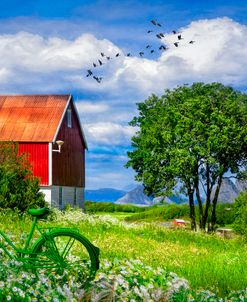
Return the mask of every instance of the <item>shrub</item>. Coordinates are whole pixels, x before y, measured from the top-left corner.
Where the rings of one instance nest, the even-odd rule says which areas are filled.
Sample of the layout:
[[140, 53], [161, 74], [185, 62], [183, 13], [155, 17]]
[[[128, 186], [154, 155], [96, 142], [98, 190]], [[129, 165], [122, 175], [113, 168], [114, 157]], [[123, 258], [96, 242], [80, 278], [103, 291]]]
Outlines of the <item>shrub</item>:
[[175, 205], [155, 206], [154, 206], [147, 208], [146, 208], [144, 212], [138, 213], [135, 214], [125, 218], [126, 221], [149, 220], [157, 220], [155, 219], [162, 220], [168, 220], [176, 218], [181, 218], [188, 217], [189, 215], [189, 206], [187, 205], [179, 205], [173, 204]]
[[216, 223], [221, 226], [228, 225], [228, 224], [232, 224], [234, 221], [235, 217], [234, 215], [233, 204], [218, 204], [216, 208], [217, 214], [217, 218]]
[[188, 217], [189, 215], [189, 206], [187, 205], [178, 205], [174, 204], [174, 205], [167, 206], [167, 210], [164, 214], [164, 219], [170, 219], [179, 218]]
[[139, 207], [128, 204], [117, 204], [110, 202], [94, 202], [89, 201], [85, 202], [85, 207], [86, 211], [90, 213], [101, 212], [121, 212], [134, 213], [143, 211], [146, 209], [143, 207]]
[[31, 166], [25, 154], [18, 155], [18, 145], [14, 143], [0, 143], [0, 208], [10, 208], [12, 209], [17, 208], [20, 212], [24, 212], [28, 207], [39, 207], [44, 206], [45, 202], [44, 200], [44, 196], [39, 190], [39, 185], [38, 178], [34, 177], [32, 174]]
[[234, 225], [234, 229], [238, 232], [243, 235], [247, 238], [247, 191], [241, 193], [240, 194], [236, 199], [234, 205], [234, 212], [235, 218]]

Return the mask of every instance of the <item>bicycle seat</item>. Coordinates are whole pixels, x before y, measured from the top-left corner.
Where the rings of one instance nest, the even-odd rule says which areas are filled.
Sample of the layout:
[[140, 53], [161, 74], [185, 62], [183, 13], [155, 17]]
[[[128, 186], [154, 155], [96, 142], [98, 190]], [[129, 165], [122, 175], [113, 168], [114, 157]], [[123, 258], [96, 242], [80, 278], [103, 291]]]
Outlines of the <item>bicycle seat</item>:
[[36, 209], [28, 209], [28, 213], [33, 216], [36, 217], [37, 217], [41, 218], [45, 216], [49, 213], [50, 209], [46, 207], [42, 208]]

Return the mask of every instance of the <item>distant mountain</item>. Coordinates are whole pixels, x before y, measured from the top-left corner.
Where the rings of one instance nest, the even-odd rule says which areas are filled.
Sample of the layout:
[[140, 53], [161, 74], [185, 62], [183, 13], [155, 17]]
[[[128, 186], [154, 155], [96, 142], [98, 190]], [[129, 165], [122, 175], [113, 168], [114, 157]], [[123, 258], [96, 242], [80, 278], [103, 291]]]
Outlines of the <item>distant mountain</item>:
[[152, 199], [151, 199], [146, 195], [144, 194], [143, 187], [142, 185], [138, 185], [136, 188], [127, 193], [116, 201], [117, 204], [126, 204], [145, 205], [151, 205], [152, 203]]
[[102, 189], [92, 190], [85, 190], [85, 199], [86, 201], [103, 202], [114, 202], [126, 194], [127, 192], [123, 190], [119, 190], [111, 188], [100, 188]]
[[[219, 203], [233, 203], [235, 199], [240, 193], [242, 191], [244, 191], [239, 187], [238, 189], [237, 187], [230, 179], [226, 178], [222, 180], [222, 183], [218, 199]], [[214, 195], [214, 192], [213, 193]]]
[[[170, 204], [174, 203], [175, 204], [187, 203], [188, 199], [185, 194], [179, 192], [178, 188], [174, 190], [174, 195], [167, 197], [166, 196], [164, 202], [162, 197], [150, 198], [144, 193], [142, 185], [138, 185], [133, 187], [132, 183], [129, 188], [134, 188], [129, 191], [125, 190], [121, 190], [110, 188], [103, 188], [95, 190], [85, 190], [85, 200], [97, 202], [115, 202], [118, 204], [124, 204], [147, 205], [158, 204], [162, 202]], [[221, 188], [218, 200], [220, 204], [221, 203], [233, 203], [235, 199], [242, 191], [247, 189], [247, 181], [242, 181], [236, 180], [236, 182], [231, 181], [231, 180], [227, 178], [223, 179]], [[202, 200], [206, 201], [205, 200], [205, 194], [202, 194]], [[203, 192], [202, 187], [200, 192]]]
[[129, 184], [123, 187], [122, 190], [128, 192], [136, 188], [138, 185], [137, 183], [133, 183]]
[[[235, 183], [228, 178], [223, 178], [222, 183], [218, 199], [218, 203], [233, 203], [235, 199], [242, 191], [247, 189], [247, 181], [241, 181], [237, 180]], [[188, 203], [188, 198], [184, 193], [180, 193], [179, 190], [181, 187], [181, 185], [178, 185], [174, 190], [174, 195], [165, 198], [164, 202], [171, 203], [181, 204], [182, 203]], [[206, 199], [206, 197], [205, 193], [202, 186], [203, 185], [200, 185], [201, 198], [204, 203]], [[154, 203], [158, 203], [159, 199], [155, 198], [153, 201]], [[195, 204], [197, 204], [197, 201], [195, 197]], [[214, 195], [215, 191], [214, 189], [212, 193]]]
[[155, 204], [159, 204], [157, 205], [162, 204], [173, 204], [174, 202], [168, 197], [162, 197], [161, 196], [153, 198], [152, 203]]
[[247, 189], [247, 181], [245, 180], [236, 180], [235, 185], [238, 191], [241, 192]]
[[157, 197], [153, 198], [152, 203], [155, 204], [183, 204], [187, 202], [187, 200], [184, 195], [171, 195], [173, 196], [165, 197]]

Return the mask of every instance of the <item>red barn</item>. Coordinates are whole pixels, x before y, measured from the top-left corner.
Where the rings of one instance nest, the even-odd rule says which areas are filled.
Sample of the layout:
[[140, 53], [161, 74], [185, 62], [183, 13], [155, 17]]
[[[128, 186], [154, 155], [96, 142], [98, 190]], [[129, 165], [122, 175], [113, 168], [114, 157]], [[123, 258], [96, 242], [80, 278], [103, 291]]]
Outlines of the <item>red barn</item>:
[[73, 99], [72, 95], [18, 95], [16, 96], [0, 96], [0, 141], [9, 141], [18, 142], [19, 146], [19, 153], [27, 153], [33, 169], [33, 174], [39, 178], [41, 190], [46, 195], [46, 200], [53, 206], [63, 208], [65, 204], [82, 207], [84, 199], [85, 177], [85, 150], [87, 146], [76, 108]]

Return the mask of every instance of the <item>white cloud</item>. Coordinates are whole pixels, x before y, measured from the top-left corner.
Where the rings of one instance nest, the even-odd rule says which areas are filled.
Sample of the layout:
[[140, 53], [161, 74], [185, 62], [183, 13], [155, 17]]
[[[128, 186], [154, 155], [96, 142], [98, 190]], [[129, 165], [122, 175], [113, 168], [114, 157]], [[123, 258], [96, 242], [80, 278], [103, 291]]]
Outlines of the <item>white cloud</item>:
[[12, 75], [11, 71], [3, 67], [3, 68], [0, 69], [0, 78], [1, 84], [6, 83], [9, 76], [10, 77]]
[[75, 100], [77, 109], [81, 120], [83, 124], [92, 124], [99, 123], [105, 121], [110, 122], [116, 124], [125, 124], [133, 119], [133, 116], [137, 114], [137, 110], [133, 107], [136, 101], [133, 97], [131, 100], [129, 99], [119, 97], [119, 99], [105, 97], [105, 101], [100, 101], [96, 100], [92, 101], [87, 100]]
[[110, 52], [116, 48], [110, 41], [104, 40], [97, 40], [92, 34], [85, 34], [72, 41], [55, 37], [48, 38], [46, 39], [39, 35], [36, 35], [24, 32], [20, 32], [15, 35], [0, 35], [0, 52], [2, 56], [2, 60], [1, 65], [7, 68], [23, 68], [27, 71], [46, 73], [58, 71], [78, 70], [88, 64], [94, 58], [98, 58], [100, 48], [102, 51], [106, 50]]
[[25, 32], [18, 32], [20, 33], [9, 35], [0, 35], [0, 62], [1, 70], [5, 71], [0, 73], [1, 78], [7, 83], [5, 87], [1, 86], [1, 90], [5, 90], [9, 88], [10, 92], [19, 93], [26, 93], [35, 90], [38, 92], [48, 92], [56, 90], [61, 90], [65, 88], [72, 89], [76, 87], [89, 89], [100, 88], [100, 86], [96, 81], [85, 78], [86, 70], [92, 67], [92, 62], [98, 60], [101, 51], [113, 55], [119, 51], [118, 47], [114, 45], [109, 41], [105, 39], [99, 40], [90, 34], [84, 34], [73, 40], [64, 39], [55, 37], [45, 38], [39, 35], [32, 34]]
[[109, 110], [109, 105], [108, 105], [104, 103], [99, 103], [87, 101], [77, 101], [76, 106], [79, 113], [84, 114], [92, 114], [92, 115], [105, 112], [108, 110]]
[[[150, 93], [161, 93], [163, 89], [173, 87], [178, 84], [189, 83], [196, 81], [216, 81], [236, 85], [240, 87], [246, 85], [247, 73], [247, 27], [228, 18], [218, 18], [216, 19], [195, 21], [180, 30], [183, 38], [177, 48], [172, 44], [177, 40], [177, 35], [167, 33], [163, 41], [169, 45], [169, 49], [154, 60], [137, 57], [125, 57], [119, 48], [110, 41], [105, 39], [100, 40], [90, 34], [84, 34], [72, 40], [55, 37], [44, 38], [40, 35], [23, 32], [10, 35], [0, 35], [0, 78], [1, 82], [0, 93], [55, 93], [66, 90], [70, 92], [74, 89], [88, 93], [92, 91], [100, 96], [100, 101], [77, 101], [78, 110], [89, 138], [89, 142], [116, 145], [129, 144], [134, 131], [133, 127], [124, 125], [135, 115], [135, 103], [139, 100], [144, 100]], [[121, 53], [120, 57], [105, 63], [101, 68], [93, 69], [92, 62], [96, 62], [101, 57], [99, 52], [103, 52], [113, 58], [117, 52]], [[100, 84], [91, 78], [85, 77], [87, 68], [101, 72], [104, 80]], [[189, 44], [189, 40], [195, 40], [195, 44]], [[103, 93], [108, 97], [103, 101]]]
[[[227, 18], [218, 18], [218, 19], [194, 21], [187, 27], [181, 30], [182, 36], [185, 38], [180, 42], [179, 47], [175, 48], [167, 53], [162, 55], [160, 59], [161, 64], [168, 65], [170, 60], [175, 58], [180, 59], [180, 64], [183, 64], [185, 74], [182, 74], [175, 72], [175, 76], [179, 79], [193, 79], [195, 82], [198, 78], [207, 81], [221, 81], [227, 84], [245, 82], [247, 75], [246, 69], [247, 59], [247, 54], [245, 50], [247, 46], [247, 40], [244, 38], [247, 34], [247, 27], [231, 20]], [[174, 36], [170, 35], [166, 38], [170, 44], [174, 42]], [[192, 45], [188, 44], [189, 40], [194, 40], [196, 42]], [[172, 67], [176, 71], [176, 64]]]
[[[247, 41], [245, 37], [247, 36], [247, 27], [236, 22], [228, 18], [218, 18], [210, 20], [201, 20], [193, 22], [185, 28], [179, 30], [183, 38], [179, 43], [179, 47], [175, 47], [173, 43], [177, 40], [177, 35], [167, 33], [162, 41], [170, 48], [163, 53], [157, 61], [136, 58], [126, 59], [121, 69], [119, 69], [115, 76], [127, 86], [133, 86], [147, 93], [156, 92], [161, 92], [164, 88], [168, 88], [180, 84], [196, 81], [203, 81], [207, 82], [216, 81], [234, 85], [245, 85], [247, 76]], [[196, 41], [193, 45], [188, 42], [192, 40]]]
[[[171, 47], [156, 60], [146, 59], [135, 56], [131, 58], [124, 57], [118, 46], [105, 39], [100, 40], [90, 34], [83, 34], [77, 38], [72, 40], [55, 37], [44, 38], [40, 35], [25, 32], [9, 35], [0, 35], [0, 76], [2, 83], [1, 90], [17, 93], [38, 92], [52, 92], [66, 89], [70, 90], [77, 89], [102, 92], [106, 92], [116, 96], [133, 96], [146, 96], [151, 93], [160, 93], [164, 89], [186, 82], [201, 81], [217, 81], [240, 86], [246, 84], [247, 72], [247, 38], [247, 27], [227, 18], [195, 21], [180, 30], [183, 37], [177, 49], [173, 44], [177, 37], [167, 32], [163, 41]], [[100, 58], [100, 51], [114, 58], [117, 52], [121, 52], [121, 57], [110, 61], [99, 68], [93, 69], [92, 62], [97, 63]], [[91, 78], [85, 78], [86, 72], [90, 68], [104, 77], [101, 85]], [[191, 39], [196, 41], [193, 45], [188, 43]], [[97, 111], [96, 107], [92, 109]]]
[[135, 133], [135, 128], [131, 126], [126, 126], [114, 123], [106, 122], [98, 122], [100, 123], [85, 124], [84, 127], [86, 135], [89, 139], [88, 138], [89, 143], [98, 144], [102, 144], [114, 146], [121, 145], [121, 146], [125, 145], [125, 146], [130, 144], [130, 140], [131, 138]]
[[101, 173], [97, 170], [97, 174], [93, 174], [93, 173], [87, 177], [86, 181], [86, 185], [87, 189], [93, 188], [91, 189], [104, 188], [108, 188], [108, 187], [121, 189], [125, 186], [130, 184], [130, 179], [134, 178], [134, 174], [130, 172], [126, 169], [126, 171], [112, 172], [106, 172]]

